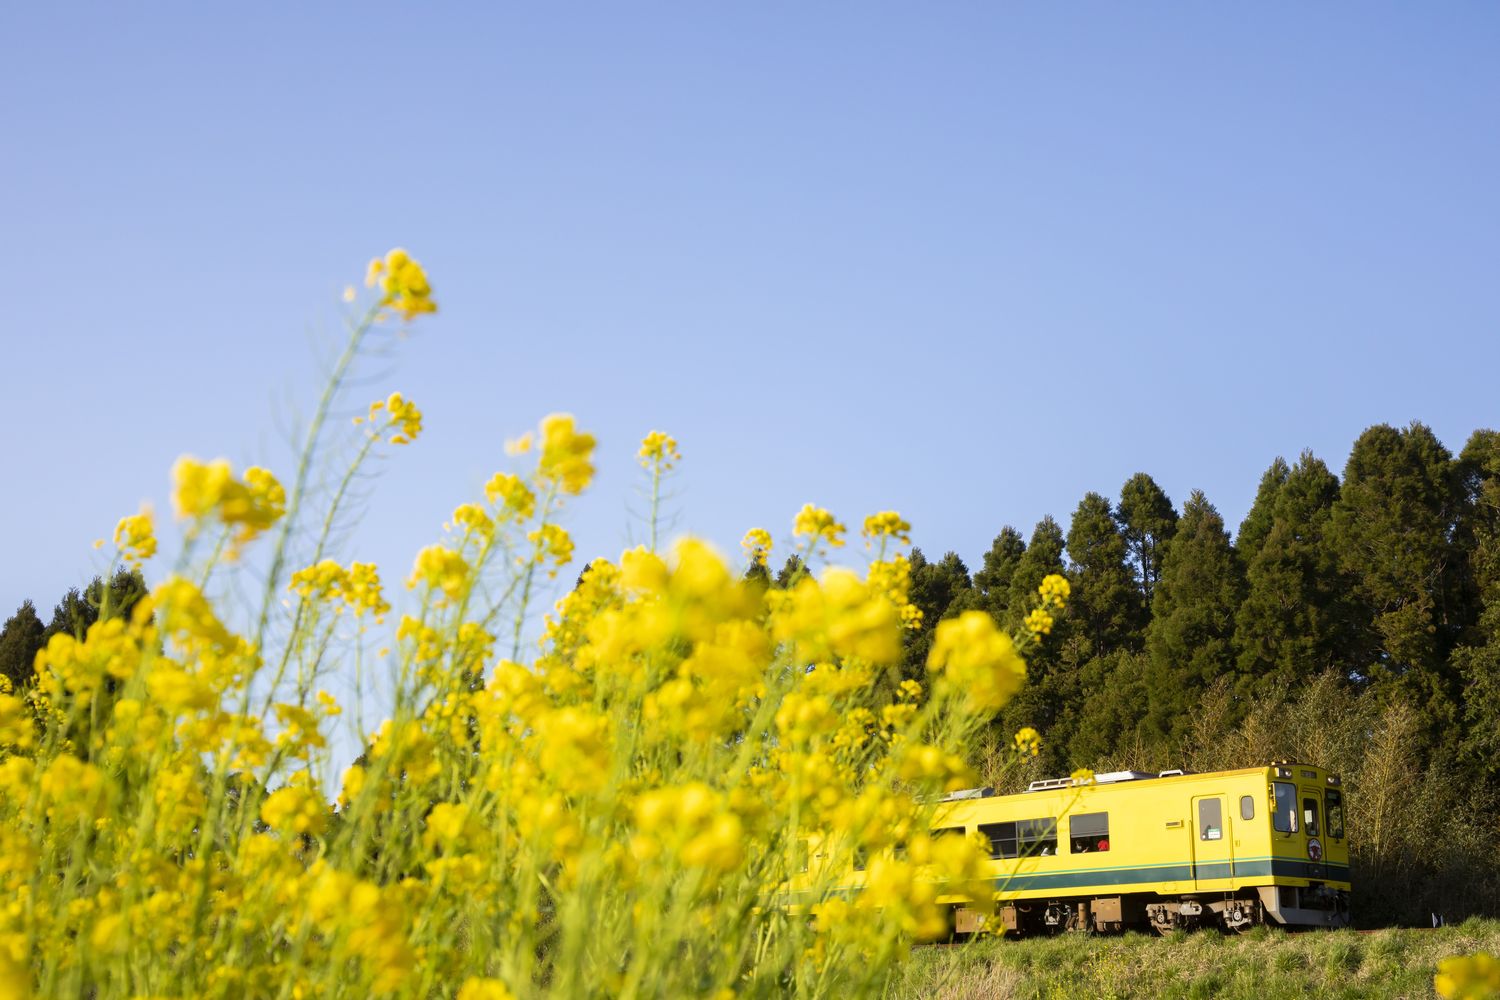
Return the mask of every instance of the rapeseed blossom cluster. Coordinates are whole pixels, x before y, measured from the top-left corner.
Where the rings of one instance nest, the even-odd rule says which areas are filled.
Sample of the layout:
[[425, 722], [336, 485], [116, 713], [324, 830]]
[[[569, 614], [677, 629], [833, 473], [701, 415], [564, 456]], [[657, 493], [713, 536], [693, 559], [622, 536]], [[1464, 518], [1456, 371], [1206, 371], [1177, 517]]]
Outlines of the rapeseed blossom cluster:
[[378, 289], [380, 306], [407, 321], [421, 314], [437, 312], [437, 305], [431, 296], [431, 290], [425, 271], [420, 264], [401, 248], [394, 248], [382, 258], [371, 259], [367, 271], [365, 286]]
[[378, 437], [387, 430], [393, 431], [390, 443], [396, 445], [411, 444], [421, 433], [423, 416], [419, 408], [399, 392], [393, 392], [386, 398], [371, 402], [367, 416], [354, 418], [356, 424], [369, 423], [371, 436]]
[[797, 514], [794, 520], [793, 535], [808, 539], [809, 548], [814, 547], [822, 541], [834, 549], [844, 546], [844, 535], [847, 529], [826, 509], [807, 503]]
[[258, 467], [247, 468], [242, 479], [235, 478], [230, 462], [222, 458], [205, 463], [190, 456], [182, 456], [172, 470], [174, 484], [173, 505], [178, 517], [190, 521], [189, 532], [196, 533], [205, 521], [215, 520], [231, 533], [236, 546], [246, 544], [276, 523], [286, 511], [287, 495], [279, 480], [268, 470]]
[[1484, 951], [1470, 955], [1453, 956], [1440, 961], [1434, 980], [1434, 988], [1438, 995], [1446, 1000], [1493, 1000], [1500, 997], [1500, 960]]
[[642, 466], [649, 470], [659, 468], [664, 471], [672, 468], [675, 462], [681, 461], [682, 456], [675, 438], [663, 432], [654, 430], [646, 435], [642, 442], [637, 456]]
[[761, 567], [766, 567], [768, 558], [773, 546], [773, 540], [771, 534], [766, 529], [757, 527], [747, 531], [742, 540], [741, 546], [746, 556], [752, 563]]
[[[375, 564], [334, 558], [324, 547], [339, 510], [307, 510], [300, 470], [289, 493], [268, 470], [183, 458], [173, 470], [173, 505], [188, 538], [218, 539], [158, 572], [150, 515], [127, 516], [115, 533], [123, 558], [145, 566], [151, 591], [125, 615], [104, 611], [83, 636], [54, 635], [38, 656], [28, 692], [0, 691], [0, 996], [402, 997], [516, 1000], [541, 996], [856, 996], [882, 993], [912, 941], [945, 934], [954, 906], [992, 907], [988, 848], [966, 838], [928, 835], [936, 796], [976, 781], [963, 753], [1025, 678], [1024, 650], [980, 611], [939, 623], [923, 679], [898, 677], [905, 632], [921, 619], [910, 599], [909, 524], [893, 511], [866, 518], [863, 532], [882, 549], [863, 572], [818, 563], [819, 552], [842, 545], [845, 528], [831, 512], [808, 505], [793, 520], [807, 569], [779, 587], [694, 539], [630, 549], [615, 560], [593, 559], [549, 614], [539, 643], [526, 636], [543, 578], [574, 564], [575, 548], [560, 519], [593, 479], [596, 441], [568, 415], [551, 415], [453, 516], [434, 542], [417, 552], [393, 632], [373, 637], [390, 609]], [[402, 250], [371, 264], [379, 298], [366, 323], [435, 311], [425, 273]], [[415, 440], [422, 414], [395, 393], [372, 406], [346, 481], [375, 446]], [[681, 457], [671, 437], [653, 431], [638, 454], [657, 473]], [[334, 726], [350, 725], [361, 751], [355, 763], [334, 759]], [[745, 535], [746, 563], [764, 566], [772, 535], [756, 528]], [[1049, 577], [1037, 599], [1050, 615], [1062, 612], [1067, 582]], [[223, 555], [259, 543], [253, 570]], [[1040, 736], [1023, 729], [1016, 749], [1034, 754]], [[241, 609], [235, 601], [261, 588], [263, 604]], [[354, 690], [348, 713], [327, 690]]]

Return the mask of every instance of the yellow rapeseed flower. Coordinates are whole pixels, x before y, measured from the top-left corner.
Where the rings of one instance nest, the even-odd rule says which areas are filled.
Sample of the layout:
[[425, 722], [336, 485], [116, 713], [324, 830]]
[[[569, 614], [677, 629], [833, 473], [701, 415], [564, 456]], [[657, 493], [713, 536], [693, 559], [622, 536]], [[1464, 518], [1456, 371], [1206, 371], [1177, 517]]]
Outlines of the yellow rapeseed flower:
[[455, 528], [460, 528], [466, 533], [475, 534], [487, 537], [493, 534], [495, 525], [483, 508], [476, 504], [466, 503], [455, 509], [452, 518], [452, 523]]
[[285, 514], [287, 497], [284, 488], [272, 473], [260, 467], [251, 467], [246, 470], [243, 482], [236, 479], [228, 460], [220, 459], [204, 463], [191, 456], [182, 456], [173, 467], [174, 490], [173, 503], [178, 518], [200, 520], [214, 514], [226, 526], [239, 528], [234, 537], [237, 545], [249, 541], [273, 525]]
[[940, 674], [979, 711], [993, 711], [1003, 706], [1020, 687], [1025, 678], [1025, 662], [1016, 649], [1011, 637], [998, 629], [988, 612], [964, 611], [959, 617], [939, 622], [927, 661], [928, 670]]
[[499, 508], [503, 518], [525, 521], [532, 517], [535, 511], [536, 496], [527, 484], [517, 475], [506, 473], [496, 473], [485, 485], [484, 489], [487, 500]]
[[23, 750], [29, 748], [35, 742], [35, 728], [31, 714], [23, 700], [11, 694], [0, 694], [0, 746], [7, 746]]
[[422, 584], [441, 591], [447, 600], [457, 600], [467, 588], [472, 569], [461, 554], [440, 544], [424, 547], [417, 555], [412, 572], [407, 582], [408, 589], [413, 589]]
[[742, 540], [741, 546], [752, 563], [762, 566], [766, 566], [768, 556], [773, 546], [772, 536], [766, 529], [757, 527], [747, 531]]
[[1070, 585], [1066, 577], [1059, 574], [1048, 574], [1038, 588], [1044, 607], [1054, 607], [1060, 609], [1064, 607], [1070, 595]]
[[310, 787], [298, 784], [288, 786], [271, 793], [262, 805], [260, 812], [260, 819], [273, 829], [288, 835], [317, 834], [325, 830], [328, 820], [328, 808]]
[[865, 517], [862, 532], [869, 545], [879, 538], [890, 538], [902, 544], [910, 544], [911, 525], [895, 511], [885, 511]]
[[551, 561], [553, 566], [548, 575], [555, 577], [559, 568], [571, 562], [574, 551], [574, 544], [567, 531], [558, 525], [548, 523], [529, 533], [527, 537], [535, 546], [534, 560], [538, 565]]
[[138, 563], [150, 559], [157, 552], [157, 543], [154, 531], [154, 519], [150, 507], [143, 507], [138, 514], [126, 516], [119, 521], [114, 533], [114, 540], [126, 561]]
[[594, 435], [577, 431], [575, 418], [569, 414], [552, 414], [543, 419], [541, 426], [541, 453], [538, 472], [543, 479], [554, 482], [566, 493], [576, 495], [582, 492], [590, 483], [594, 474], [592, 457], [596, 442]]
[[343, 595], [345, 600], [354, 610], [357, 616], [371, 611], [378, 622], [390, 610], [390, 606], [383, 597], [381, 582], [377, 566], [372, 563], [352, 562], [349, 568]]
[[404, 249], [396, 248], [388, 252], [384, 258], [374, 258], [367, 269], [366, 287], [378, 287], [381, 295], [380, 304], [408, 321], [421, 314], [437, 312], [437, 305], [431, 296], [431, 290], [425, 271]]
[[1031, 611], [1023, 621], [1023, 626], [1035, 639], [1050, 634], [1054, 625], [1054, 619], [1052, 615], [1040, 607]]
[[500, 979], [470, 977], [464, 981], [457, 995], [457, 1000], [514, 1000], [514, 996]]
[[1041, 736], [1035, 728], [1028, 726], [1017, 731], [1014, 737], [1014, 745], [1017, 752], [1024, 756], [1036, 756], [1039, 752], [1041, 744]]
[[673, 463], [682, 459], [676, 440], [664, 432], [652, 430], [642, 441], [638, 454], [638, 458], [642, 466], [648, 469], [659, 468], [663, 471], [673, 468]]
[[819, 538], [835, 548], [844, 546], [843, 535], [847, 529], [828, 510], [808, 503], [799, 511], [794, 520], [793, 533], [799, 537], [808, 537], [815, 545]]
[[385, 429], [395, 430], [389, 442], [394, 445], [403, 445], [411, 443], [421, 434], [423, 416], [419, 408], [399, 392], [393, 392], [386, 398], [371, 402], [366, 418], [356, 418], [356, 423], [367, 422], [373, 426], [383, 421], [382, 429], [371, 429], [371, 437], [378, 436]]
[[1446, 958], [1439, 962], [1434, 980], [1435, 992], [1446, 1000], [1495, 1000], [1500, 997], [1500, 960], [1484, 951], [1469, 955], [1459, 955]]

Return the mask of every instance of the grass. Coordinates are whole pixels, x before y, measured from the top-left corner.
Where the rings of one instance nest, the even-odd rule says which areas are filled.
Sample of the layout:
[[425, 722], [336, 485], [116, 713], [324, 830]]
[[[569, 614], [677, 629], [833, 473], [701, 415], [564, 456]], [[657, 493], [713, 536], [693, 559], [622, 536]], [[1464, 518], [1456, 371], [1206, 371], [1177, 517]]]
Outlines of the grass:
[[1207, 931], [1161, 937], [1133, 933], [1115, 937], [1076, 935], [1018, 941], [984, 939], [957, 946], [916, 949], [891, 994], [898, 998], [1034, 998], [1040, 1000], [1080, 997], [1120, 1000], [1128, 998], [1213, 998], [1255, 1000], [1390, 998], [1432, 998], [1434, 969], [1441, 958], [1478, 951], [1500, 953], [1500, 921], [1475, 919], [1447, 928], [1292, 933], [1264, 927], [1237, 937]]

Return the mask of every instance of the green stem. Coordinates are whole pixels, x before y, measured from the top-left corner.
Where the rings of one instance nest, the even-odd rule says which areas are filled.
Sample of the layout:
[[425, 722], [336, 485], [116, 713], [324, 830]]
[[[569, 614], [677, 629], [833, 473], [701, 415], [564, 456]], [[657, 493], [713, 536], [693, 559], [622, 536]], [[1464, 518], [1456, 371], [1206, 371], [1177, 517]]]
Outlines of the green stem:
[[350, 336], [327, 381], [311, 422], [299, 457], [297, 469], [268, 572], [255, 637], [256, 649], [262, 648], [270, 613], [286, 558], [290, 533], [304, 498], [307, 479], [324, 423], [347, 373], [357, 355], [364, 339], [380, 313], [381, 305], [377, 303], [370, 307], [363, 318], [350, 329]]

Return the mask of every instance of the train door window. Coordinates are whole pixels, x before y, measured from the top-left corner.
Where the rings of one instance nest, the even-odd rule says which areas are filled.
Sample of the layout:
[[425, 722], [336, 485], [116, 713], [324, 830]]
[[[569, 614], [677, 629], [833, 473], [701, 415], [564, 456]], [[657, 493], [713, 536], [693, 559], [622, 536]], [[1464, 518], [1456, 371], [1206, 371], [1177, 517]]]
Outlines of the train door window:
[[809, 869], [809, 844], [807, 839], [799, 839], [796, 843], [794, 850], [794, 868], [797, 873], [806, 873]]
[[1315, 796], [1303, 798], [1303, 810], [1304, 828], [1309, 836], [1319, 836], [1320, 828], [1318, 810], [1318, 800]]
[[1328, 836], [1341, 840], [1345, 834], [1341, 791], [1334, 789], [1329, 789], [1325, 792], [1326, 804], [1326, 815]]
[[1255, 815], [1255, 800], [1253, 795], [1243, 795], [1240, 800], [1240, 806], [1241, 816], [1243, 820], [1253, 820]]
[[1002, 822], [991, 824], [981, 824], [978, 829], [989, 841], [991, 846], [990, 854], [992, 858], [1014, 858], [1018, 856], [1016, 822]]
[[1207, 841], [1222, 840], [1223, 834], [1222, 800], [1216, 797], [1199, 800], [1198, 820], [1200, 839]]
[[1273, 826], [1276, 831], [1284, 833], [1292, 833], [1297, 831], [1297, 793], [1294, 785], [1282, 782], [1273, 782], [1274, 806]]
[[1069, 820], [1070, 844], [1070, 854], [1109, 851], [1108, 813], [1098, 813], [1073, 815]]
[[852, 862], [854, 871], [864, 871], [868, 863], [868, 854], [866, 849], [862, 846], [856, 846], [853, 851], [853, 857]]
[[1039, 819], [1022, 820], [1017, 822], [1017, 835], [1020, 852], [1023, 856], [1045, 856], [1056, 855], [1058, 851], [1057, 834], [1057, 822], [1055, 818], [1037, 818]]

